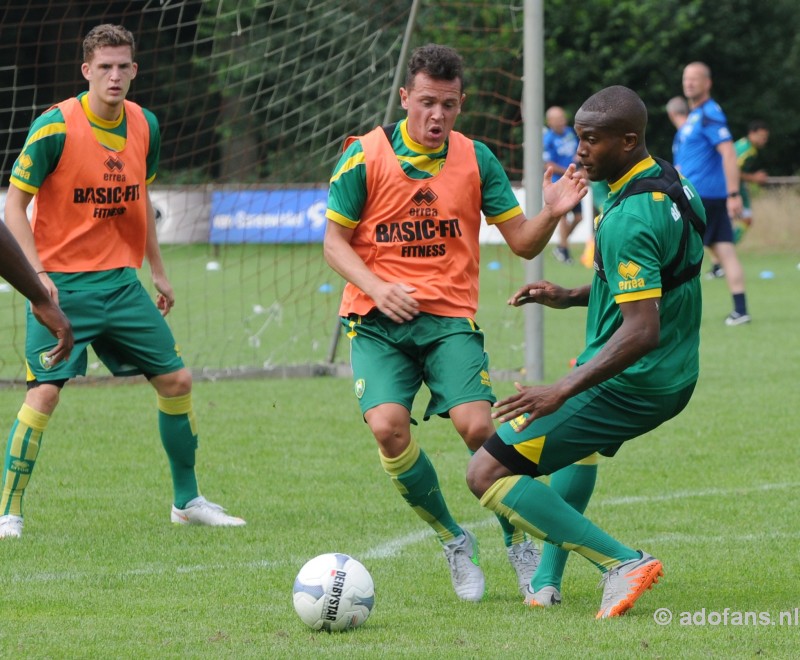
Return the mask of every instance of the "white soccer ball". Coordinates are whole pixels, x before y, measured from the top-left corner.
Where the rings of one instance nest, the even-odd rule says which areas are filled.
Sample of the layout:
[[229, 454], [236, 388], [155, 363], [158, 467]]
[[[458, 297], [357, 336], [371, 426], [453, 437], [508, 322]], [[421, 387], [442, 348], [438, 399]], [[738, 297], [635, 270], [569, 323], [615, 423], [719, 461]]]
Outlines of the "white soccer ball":
[[374, 584], [371, 575], [361, 563], [348, 555], [339, 553], [330, 553], [320, 555], [308, 561], [300, 570], [294, 582], [293, 591], [293, 603], [296, 611], [303, 622], [315, 630], [339, 631], [358, 627], [366, 621], [374, 605]]

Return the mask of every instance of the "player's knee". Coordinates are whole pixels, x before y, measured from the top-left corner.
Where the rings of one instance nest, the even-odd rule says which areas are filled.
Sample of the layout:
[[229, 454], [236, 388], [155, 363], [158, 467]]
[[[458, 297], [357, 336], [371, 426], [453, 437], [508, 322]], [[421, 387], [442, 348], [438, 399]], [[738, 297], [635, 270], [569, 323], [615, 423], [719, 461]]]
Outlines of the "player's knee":
[[495, 433], [495, 427], [488, 413], [484, 414], [474, 414], [467, 416], [451, 417], [456, 430], [462, 438], [464, 442], [471, 451], [475, 452], [482, 446], [485, 441]]
[[469, 489], [476, 497], [481, 498], [496, 480], [492, 473], [491, 466], [491, 456], [485, 451], [479, 450], [471, 459], [467, 470], [466, 481]]
[[499, 480], [514, 475], [525, 475], [535, 478], [541, 475], [537, 464], [531, 462], [525, 458], [512, 446], [506, 444], [496, 432], [484, 444], [482, 448], [475, 453], [470, 462], [467, 472], [467, 484], [470, 489], [480, 499], [492, 485]]
[[152, 378], [151, 382], [159, 394], [163, 397], [168, 398], [182, 396], [190, 393], [192, 389], [192, 379], [191, 374], [188, 369], [183, 368], [173, 372], [157, 376]]
[[483, 444], [495, 431], [494, 427], [490, 424], [474, 423], [459, 433], [467, 446], [471, 451], [476, 452]]
[[388, 458], [394, 458], [398, 456], [408, 447], [410, 440], [410, 432], [407, 427], [389, 418], [382, 416], [373, 416], [368, 423], [382, 454]]
[[33, 387], [29, 387], [25, 397], [25, 403], [36, 411], [46, 414], [51, 414], [56, 407], [60, 399], [61, 386], [63, 382], [56, 383], [39, 383]]

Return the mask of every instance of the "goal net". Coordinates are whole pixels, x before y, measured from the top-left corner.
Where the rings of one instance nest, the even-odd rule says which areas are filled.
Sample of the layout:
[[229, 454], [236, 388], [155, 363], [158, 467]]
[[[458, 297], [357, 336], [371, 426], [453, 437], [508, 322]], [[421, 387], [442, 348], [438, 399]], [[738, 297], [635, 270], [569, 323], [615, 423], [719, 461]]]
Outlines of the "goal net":
[[[128, 98], [153, 111], [161, 123], [162, 147], [159, 174], [151, 189], [163, 255], [178, 302], [168, 318], [187, 364], [198, 375], [325, 372], [348, 361], [346, 340], [338, 341], [337, 309], [344, 282], [324, 262], [321, 246], [328, 177], [341, 151], [343, 138], [403, 117], [394, 84], [407, 36], [407, 49], [433, 41], [454, 46], [465, 56], [468, 99], [456, 128], [486, 143], [498, 156], [515, 183], [522, 178], [522, 7], [490, 0], [402, 0], [145, 0], [126, 2], [53, 0], [44, 3], [9, 0], [4, 11], [0, 61], [0, 133], [3, 143], [2, 186], [8, 186], [8, 176], [34, 118], [53, 104], [87, 89], [80, 72], [82, 38], [96, 23], [122, 23], [136, 36], [138, 71]], [[485, 245], [481, 307], [486, 309], [489, 349], [496, 368], [519, 368], [521, 359], [522, 319], [498, 311], [523, 274], [518, 260], [503, 246]], [[0, 379], [11, 380], [24, 378], [24, 310], [20, 295], [3, 285], [0, 310]], [[89, 375], [107, 375], [103, 367], [91, 360]]]

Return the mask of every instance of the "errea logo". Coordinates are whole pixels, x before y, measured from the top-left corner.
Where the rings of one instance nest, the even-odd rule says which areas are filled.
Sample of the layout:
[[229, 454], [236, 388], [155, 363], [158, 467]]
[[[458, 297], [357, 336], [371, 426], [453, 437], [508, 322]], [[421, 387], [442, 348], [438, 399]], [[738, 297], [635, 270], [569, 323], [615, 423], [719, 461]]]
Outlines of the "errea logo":
[[110, 155], [106, 160], [104, 164], [109, 171], [114, 172], [121, 172], [125, 166], [123, 161], [118, 157], [114, 155]]
[[10, 464], [10, 471], [15, 472], [21, 474], [30, 474], [31, 470], [31, 464], [27, 461], [20, 459], [13, 459]]
[[16, 164], [13, 169], [12, 175], [22, 181], [26, 181], [30, 180], [31, 174], [30, 170], [33, 165], [33, 160], [27, 153], [23, 153], [18, 159]]
[[522, 414], [513, 419], [509, 421], [509, 424], [512, 429], [516, 431], [520, 428], [527, 418], [527, 414]]
[[439, 198], [437, 196], [429, 186], [418, 190], [412, 198], [412, 202], [418, 206], [423, 205], [429, 206]]
[[619, 288], [622, 292], [645, 287], [645, 282], [643, 278], [637, 277], [642, 267], [629, 260], [627, 263], [620, 262], [617, 269], [619, 274], [623, 279], [619, 283]]
[[618, 269], [619, 274], [625, 279], [633, 279], [637, 276], [641, 269], [638, 265], [631, 261], [625, 263], [620, 262]]

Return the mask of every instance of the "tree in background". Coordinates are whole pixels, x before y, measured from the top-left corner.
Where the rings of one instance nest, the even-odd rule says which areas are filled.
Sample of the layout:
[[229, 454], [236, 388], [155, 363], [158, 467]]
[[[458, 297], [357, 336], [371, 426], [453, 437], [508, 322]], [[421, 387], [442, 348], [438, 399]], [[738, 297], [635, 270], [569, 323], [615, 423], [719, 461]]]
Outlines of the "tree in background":
[[545, 92], [547, 105], [559, 103], [573, 112], [587, 96], [608, 85], [621, 84], [636, 90], [647, 104], [650, 117], [648, 145], [654, 153], [669, 156], [673, 131], [663, 108], [669, 98], [682, 93], [681, 78], [683, 67], [691, 61], [703, 61], [711, 67], [714, 78], [713, 96], [722, 102], [735, 135], [743, 134], [750, 120], [761, 117], [774, 127], [775, 138], [764, 155], [769, 170], [788, 174], [800, 171], [800, 158], [795, 147], [800, 137], [800, 127], [793, 117], [800, 98], [800, 87], [796, 84], [800, 50], [800, 17], [795, 0], [756, 3], [745, 0], [597, 0], [581, 3], [565, 0], [549, 0], [545, 4]]
[[[162, 124], [161, 183], [326, 182], [345, 136], [371, 128], [383, 119], [397, 63], [410, 0], [237, 0], [150, 2], [57, 0], [47, 3], [16, 4], [3, 13], [4, 40], [0, 44], [0, 89], [7, 101], [0, 105], [0, 124], [7, 130], [0, 172], [3, 182], [33, 118], [55, 101], [86, 87], [79, 70], [81, 38], [99, 22], [123, 23], [136, 34], [141, 74], [131, 98], [154, 111]], [[663, 109], [667, 99], [681, 92], [681, 71], [688, 61], [703, 60], [714, 73], [714, 96], [722, 102], [735, 135], [743, 135], [750, 120], [760, 117], [771, 125], [773, 139], [762, 155], [763, 165], [774, 175], [800, 172], [800, 124], [795, 120], [800, 97], [796, 71], [800, 70], [800, 13], [795, 0], [756, 3], [748, 0], [546, 0], [545, 11], [545, 107], [558, 103], [572, 113], [591, 93], [611, 84], [629, 85], [643, 97], [650, 113], [649, 145], [654, 153], [668, 156], [673, 130]], [[513, 180], [522, 178], [522, 2], [513, 6], [488, 0], [422, 0], [411, 46], [436, 40], [456, 47], [466, 59], [468, 101], [458, 128], [493, 148]]]

